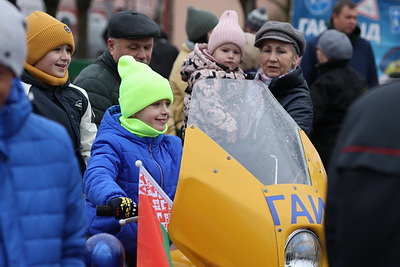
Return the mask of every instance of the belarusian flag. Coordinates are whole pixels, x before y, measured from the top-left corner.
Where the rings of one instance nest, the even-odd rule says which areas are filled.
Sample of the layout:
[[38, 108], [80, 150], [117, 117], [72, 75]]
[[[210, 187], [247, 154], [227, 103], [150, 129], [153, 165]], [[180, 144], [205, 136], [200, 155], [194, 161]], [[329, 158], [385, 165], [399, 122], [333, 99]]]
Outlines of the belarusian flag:
[[172, 201], [165, 193], [157, 183], [142, 165], [141, 161], [137, 161], [136, 166], [140, 167], [139, 184], [139, 201], [138, 230], [137, 259], [137, 267], [157, 267], [172, 266], [170, 255], [169, 243], [169, 239], [167, 231], [172, 207]]

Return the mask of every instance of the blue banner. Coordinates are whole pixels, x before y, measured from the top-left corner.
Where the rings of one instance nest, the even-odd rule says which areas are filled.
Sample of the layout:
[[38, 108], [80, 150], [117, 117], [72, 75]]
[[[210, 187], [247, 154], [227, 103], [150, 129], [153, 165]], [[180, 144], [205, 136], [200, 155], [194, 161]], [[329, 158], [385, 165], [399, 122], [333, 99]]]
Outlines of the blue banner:
[[[361, 33], [362, 37], [370, 41], [375, 55], [375, 60], [377, 65], [378, 75], [381, 82], [386, 80], [386, 73], [394, 69], [400, 70], [400, 0], [370, 0], [355, 0], [358, 6], [358, 24], [361, 29]], [[337, 1], [333, 0], [298, 0], [292, 2], [292, 25], [303, 32], [307, 40], [317, 36], [326, 29], [326, 23], [330, 18], [333, 7]]]

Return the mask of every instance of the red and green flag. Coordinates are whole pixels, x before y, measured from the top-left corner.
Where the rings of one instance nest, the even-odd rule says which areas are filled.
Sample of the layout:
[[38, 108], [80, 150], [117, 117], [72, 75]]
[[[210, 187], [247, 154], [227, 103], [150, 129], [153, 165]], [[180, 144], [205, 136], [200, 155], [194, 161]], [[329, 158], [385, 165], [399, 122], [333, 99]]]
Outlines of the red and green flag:
[[153, 178], [141, 164], [140, 161], [135, 164], [140, 167], [139, 184], [139, 199], [138, 232], [137, 257], [137, 267], [173, 267], [170, 255], [169, 238], [167, 231], [172, 207], [172, 201], [165, 193]]

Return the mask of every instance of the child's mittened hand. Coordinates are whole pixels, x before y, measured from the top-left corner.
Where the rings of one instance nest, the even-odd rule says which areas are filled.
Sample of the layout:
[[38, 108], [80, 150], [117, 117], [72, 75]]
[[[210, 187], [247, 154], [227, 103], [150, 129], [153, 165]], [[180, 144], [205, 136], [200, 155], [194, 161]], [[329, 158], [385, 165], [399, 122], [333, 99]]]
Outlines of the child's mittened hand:
[[114, 215], [116, 219], [125, 219], [130, 217], [137, 216], [138, 213], [137, 204], [130, 199], [131, 198], [121, 197], [116, 197], [118, 198], [114, 198], [109, 201], [108, 205], [114, 208]]

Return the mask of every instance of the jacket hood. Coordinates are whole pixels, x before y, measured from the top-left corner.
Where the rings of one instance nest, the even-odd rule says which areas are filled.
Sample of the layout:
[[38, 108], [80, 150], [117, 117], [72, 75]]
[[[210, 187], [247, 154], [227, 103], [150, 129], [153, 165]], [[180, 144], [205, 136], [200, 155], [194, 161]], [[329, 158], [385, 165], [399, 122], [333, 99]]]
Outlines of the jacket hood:
[[189, 53], [189, 54], [184, 63], [181, 67], [181, 73], [183, 82], [188, 80], [190, 75], [194, 72], [203, 69], [207, 69], [222, 70], [222, 68], [214, 61], [209, 57], [206, 55], [205, 51], [207, 48], [207, 44], [196, 44], [193, 51]]
[[10, 137], [14, 135], [22, 126], [29, 115], [32, 111], [32, 108], [19, 79], [13, 79], [11, 87], [10, 94], [3, 107], [0, 107], [0, 135], [1, 139], [5, 139]]

